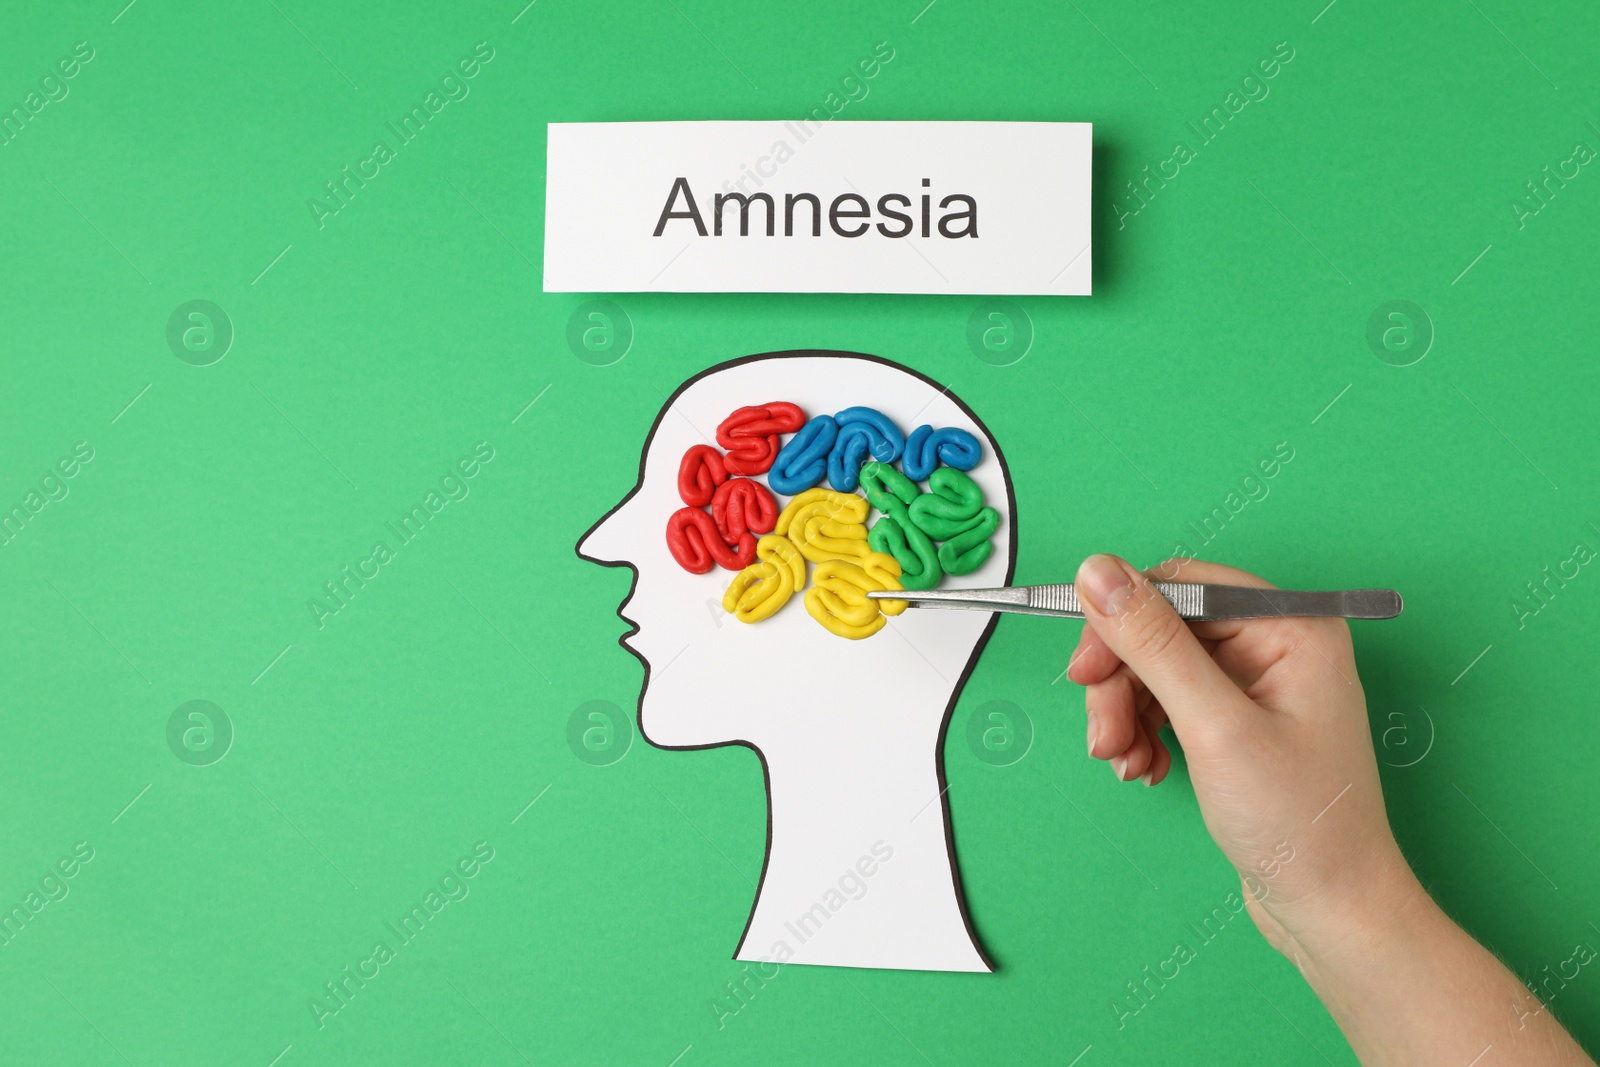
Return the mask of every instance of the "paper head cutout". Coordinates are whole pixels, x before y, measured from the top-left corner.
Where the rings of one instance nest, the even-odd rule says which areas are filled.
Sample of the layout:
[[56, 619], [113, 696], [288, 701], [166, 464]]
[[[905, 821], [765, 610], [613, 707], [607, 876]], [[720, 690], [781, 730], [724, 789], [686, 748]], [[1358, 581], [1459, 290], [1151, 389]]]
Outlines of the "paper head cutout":
[[[966, 917], [949, 825], [942, 757], [945, 730], [957, 695], [994, 625], [994, 613], [909, 609], [866, 640], [842, 640], [818, 624], [795, 598], [756, 625], [741, 623], [722, 609], [732, 570], [690, 574], [673, 558], [663, 532], [668, 517], [685, 506], [679, 491], [680, 465], [688, 449], [714, 444], [717, 427], [732, 411], [770, 401], [792, 402], [810, 416], [867, 405], [906, 430], [924, 424], [966, 430], [982, 445], [983, 459], [969, 474], [1000, 517], [992, 554], [973, 573], [945, 577], [940, 587], [1006, 586], [1014, 570], [1015, 504], [1001, 451], [974, 414], [937, 383], [913, 371], [871, 356], [831, 352], [792, 352], [749, 357], [716, 366], [688, 381], [666, 402], [645, 442], [638, 485], [580, 540], [578, 554], [589, 561], [634, 569], [635, 585], [617, 613], [636, 627], [621, 640], [647, 667], [639, 708], [640, 733], [653, 745], [672, 750], [743, 744], [761, 756], [768, 792], [768, 852], [755, 904], [735, 955], [737, 959], [866, 967], [991, 971]], [[780, 509], [789, 497], [774, 492]]]

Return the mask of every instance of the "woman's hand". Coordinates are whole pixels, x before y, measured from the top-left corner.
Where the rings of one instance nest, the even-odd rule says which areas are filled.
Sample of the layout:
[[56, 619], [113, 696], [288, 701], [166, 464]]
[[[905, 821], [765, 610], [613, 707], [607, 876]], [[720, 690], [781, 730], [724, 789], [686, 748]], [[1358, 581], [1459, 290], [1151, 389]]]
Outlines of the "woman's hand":
[[[1496, 1064], [1589, 1064], [1589, 1060], [1549, 1013], [1503, 965], [1451, 922], [1422, 889], [1397, 847], [1386, 815], [1362, 689], [1357, 676], [1348, 627], [1342, 619], [1281, 618], [1187, 624], [1141, 573], [1119, 558], [1096, 554], [1079, 567], [1076, 587], [1087, 621], [1067, 675], [1086, 688], [1089, 754], [1108, 761], [1119, 779], [1156, 784], [1168, 775], [1172, 758], [1159, 733], [1169, 721], [1181, 743], [1205, 825], [1240, 875], [1248, 911], [1269, 941], [1298, 966], [1366, 1064], [1476, 1064], [1492, 1049]], [[1175, 559], [1150, 572], [1155, 578], [1265, 588], [1269, 584], [1248, 573], [1210, 563]]]
[[[1280, 618], [1187, 624], [1136, 568], [1112, 556], [1096, 555], [1083, 562], [1076, 585], [1088, 619], [1067, 676], [1086, 688], [1089, 753], [1109, 762], [1118, 779], [1155, 785], [1168, 775], [1172, 758], [1159, 733], [1169, 720], [1182, 745], [1206, 826], [1242, 878], [1252, 916], [1275, 946], [1293, 957], [1284, 933], [1309, 907], [1347, 907], [1376, 888], [1399, 894], [1415, 889], [1415, 881], [1396, 845], [1386, 816], [1371, 734], [1347, 625], [1342, 619]], [[1157, 579], [1272, 588], [1254, 575], [1217, 564], [1174, 559], [1150, 572]]]

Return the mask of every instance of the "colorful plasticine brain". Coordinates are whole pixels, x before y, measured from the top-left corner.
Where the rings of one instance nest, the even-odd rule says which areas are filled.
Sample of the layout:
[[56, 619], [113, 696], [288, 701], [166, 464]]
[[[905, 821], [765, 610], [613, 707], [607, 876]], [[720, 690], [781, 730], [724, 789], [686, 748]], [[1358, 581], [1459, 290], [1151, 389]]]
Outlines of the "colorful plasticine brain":
[[[969, 575], [989, 558], [1000, 517], [968, 474], [984, 457], [976, 436], [961, 428], [920, 425], [907, 436], [879, 410], [859, 406], [810, 419], [793, 403], [776, 402], [737, 409], [718, 426], [715, 438], [725, 453], [709, 445], [694, 445], [684, 453], [677, 476], [682, 507], [667, 520], [666, 539], [673, 558], [690, 573], [704, 574], [716, 566], [737, 572], [722, 599], [723, 609], [749, 624], [771, 617], [802, 589], [806, 611], [832, 633], [855, 640], [873, 635], [908, 605], [902, 600], [869, 598], [867, 592], [933, 589], [946, 574]], [[772, 491], [792, 498], [779, 510]], [[868, 528], [872, 508], [881, 516]], [[807, 562], [815, 565], [807, 587]]]

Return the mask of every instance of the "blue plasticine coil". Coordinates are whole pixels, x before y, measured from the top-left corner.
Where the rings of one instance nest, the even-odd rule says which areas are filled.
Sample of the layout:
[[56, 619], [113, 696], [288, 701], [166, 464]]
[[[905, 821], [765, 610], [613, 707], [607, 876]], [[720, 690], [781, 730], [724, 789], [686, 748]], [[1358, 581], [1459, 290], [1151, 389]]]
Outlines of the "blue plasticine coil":
[[971, 471], [982, 460], [982, 446], [973, 433], [954, 427], [943, 427], [936, 430], [930, 425], [924, 424], [913, 430], [906, 442], [902, 467], [906, 475], [916, 481], [926, 481], [941, 463], [961, 471]]
[[834, 416], [839, 431], [827, 461], [827, 471], [830, 485], [837, 491], [852, 492], [858, 483], [859, 472], [868, 455], [880, 462], [891, 463], [900, 458], [905, 446], [905, 437], [892, 421], [875, 409], [857, 406], [839, 412]]
[[768, 483], [771, 488], [784, 495], [793, 496], [818, 484], [828, 472], [830, 452], [834, 449], [839, 432], [839, 426], [834, 417], [825, 414], [811, 418], [779, 451], [768, 473]]

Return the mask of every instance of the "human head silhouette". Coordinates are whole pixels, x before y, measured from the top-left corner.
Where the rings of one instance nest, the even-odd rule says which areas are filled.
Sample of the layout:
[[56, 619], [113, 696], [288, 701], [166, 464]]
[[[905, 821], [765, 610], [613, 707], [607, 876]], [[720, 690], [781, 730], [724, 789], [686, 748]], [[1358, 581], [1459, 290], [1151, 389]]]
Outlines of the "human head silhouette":
[[[713, 445], [717, 424], [740, 407], [788, 400], [810, 416], [860, 405], [876, 408], [906, 431], [920, 424], [964, 429], [978, 437], [984, 458], [969, 474], [1001, 517], [990, 558], [972, 574], [945, 577], [939, 588], [1009, 585], [1015, 564], [1015, 507], [1003, 456], [981, 421], [947, 389], [919, 373], [875, 357], [841, 352], [795, 351], [746, 357], [715, 366], [685, 382], [664, 404], [644, 443], [638, 484], [582, 537], [576, 549], [585, 560], [635, 571], [633, 587], [617, 613], [635, 627], [619, 640], [646, 666], [639, 706], [639, 731], [652, 745], [671, 750], [744, 744], [760, 755], [768, 793], [768, 847], [760, 887], [736, 959], [936, 970], [992, 971], [966, 918], [949, 826], [942, 758], [944, 734], [957, 697], [996, 621], [993, 612], [909, 609], [867, 639], [849, 641], [828, 631], [807, 613], [799, 591], [773, 616], [753, 625], [738, 621], [720, 605], [734, 571], [690, 574], [670, 554], [664, 533], [668, 518], [682, 506], [677, 483], [679, 460], [692, 445]], [[780, 510], [789, 499], [774, 492]]]

